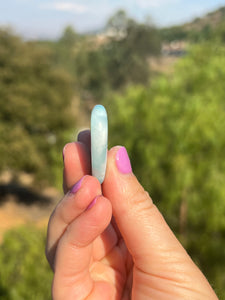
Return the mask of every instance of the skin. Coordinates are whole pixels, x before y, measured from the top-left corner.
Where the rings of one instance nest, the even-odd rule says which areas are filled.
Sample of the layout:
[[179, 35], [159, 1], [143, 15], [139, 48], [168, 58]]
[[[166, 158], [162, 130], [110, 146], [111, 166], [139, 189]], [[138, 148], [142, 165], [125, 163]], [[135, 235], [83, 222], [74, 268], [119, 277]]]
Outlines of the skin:
[[[86, 174], [90, 174], [90, 134], [88, 130], [79, 134], [78, 138], [79, 142], [67, 144], [64, 148], [64, 189], [65, 195], [55, 208], [49, 220], [46, 254], [48, 261], [54, 272], [54, 277], [52, 287], [52, 296], [54, 300], [86, 299], [95, 300], [120, 299], [124, 300], [133, 299], [142, 300], [149, 299], [166, 300], [187, 299], [210, 300], [218, 299], [207, 280], [191, 259], [177, 239], [152, 201], [148, 194], [139, 183], [133, 173], [123, 174], [119, 171], [116, 165], [116, 154], [120, 147], [113, 147], [108, 153], [107, 171], [104, 183], [100, 185], [97, 179]], [[71, 187], [82, 178], [80, 189], [75, 193], [70, 193]], [[88, 207], [95, 198], [94, 205], [88, 209]]]

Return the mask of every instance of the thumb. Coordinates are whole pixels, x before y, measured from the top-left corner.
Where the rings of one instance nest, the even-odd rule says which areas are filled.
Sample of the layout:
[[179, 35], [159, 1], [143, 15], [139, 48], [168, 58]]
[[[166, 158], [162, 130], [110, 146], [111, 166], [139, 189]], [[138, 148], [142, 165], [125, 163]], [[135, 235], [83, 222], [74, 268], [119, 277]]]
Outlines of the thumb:
[[[132, 172], [131, 166], [125, 147], [114, 147], [108, 153], [108, 159], [106, 175], [103, 185], [103, 193], [111, 202], [115, 219], [119, 229], [124, 239], [128, 249], [132, 256], [136, 267], [143, 272], [152, 275], [180, 281], [181, 278], [185, 278], [185, 274], [189, 274], [193, 278], [197, 278], [205, 287], [209, 287], [208, 282], [193, 262], [175, 236], [167, 224], [159, 211], [152, 201], [148, 194], [140, 184]], [[178, 275], [178, 279], [173, 277]], [[189, 282], [191, 278], [186, 278]]]
[[128, 155], [126, 149], [123, 147], [113, 147], [108, 154], [108, 162], [106, 176], [103, 185], [103, 194], [111, 201], [113, 209], [113, 214], [123, 237], [133, 257], [139, 262], [145, 263], [145, 259], [150, 255], [151, 260], [155, 261], [154, 255], [158, 256], [162, 249], [178, 250], [183, 252], [184, 250], [166, 223], [161, 214], [153, 203], [148, 193], [144, 190], [133, 173]]

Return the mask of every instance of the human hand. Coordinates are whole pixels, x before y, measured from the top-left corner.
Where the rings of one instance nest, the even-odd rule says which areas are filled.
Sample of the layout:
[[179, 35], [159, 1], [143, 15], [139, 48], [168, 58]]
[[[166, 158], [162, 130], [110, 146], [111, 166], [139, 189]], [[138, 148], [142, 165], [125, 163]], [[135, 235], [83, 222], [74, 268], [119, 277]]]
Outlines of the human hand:
[[67, 144], [64, 150], [64, 189], [66, 193], [55, 209], [49, 221], [46, 255], [54, 273], [52, 292], [53, 300], [70, 299], [126, 299], [174, 299], [218, 299], [205, 277], [193, 262], [170, 229], [147, 193], [143, 189], [132, 172], [128, 157], [124, 147], [114, 147], [108, 153], [108, 160], [105, 180], [101, 187], [97, 179], [91, 176], [83, 176], [90, 173], [89, 132], [84, 132], [79, 137], [80, 143]]

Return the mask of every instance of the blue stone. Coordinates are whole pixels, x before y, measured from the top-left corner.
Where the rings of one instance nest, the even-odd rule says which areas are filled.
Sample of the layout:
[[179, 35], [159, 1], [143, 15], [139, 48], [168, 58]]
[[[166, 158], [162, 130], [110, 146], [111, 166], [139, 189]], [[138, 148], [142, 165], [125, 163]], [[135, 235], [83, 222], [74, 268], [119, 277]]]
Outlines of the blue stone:
[[91, 116], [91, 155], [92, 171], [92, 175], [96, 177], [102, 185], [103, 180], [104, 182], [107, 161], [107, 157], [108, 135], [108, 124], [107, 113], [103, 105], [97, 105], [93, 108]]

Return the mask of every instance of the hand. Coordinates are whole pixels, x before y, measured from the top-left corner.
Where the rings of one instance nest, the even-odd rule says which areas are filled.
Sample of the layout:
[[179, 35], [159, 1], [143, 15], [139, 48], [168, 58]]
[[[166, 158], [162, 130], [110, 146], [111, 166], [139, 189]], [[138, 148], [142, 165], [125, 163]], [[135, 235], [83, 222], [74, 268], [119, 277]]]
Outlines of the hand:
[[90, 150], [89, 132], [82, 132], [79, 136], [78, 143], [67, 144], [64, 149], [64, 187], [65, 195], [53, 212], [49, 220], [46, 256], [54, 272], [52, 294], [54, 300], [87, 299], [120, 299], [124, 300], [131, 299], [169, 299], [173, 300], [180, 299], [218, 299], [204, 276], [193, 262], [170, 229], [147, 193], [143, 189], [132, 172], [128, 157], [124, 147], [114, 147], [108, 153], [108, 159], [106, 177], [102, 187], [94, 177], [85, 175], [90, 173]]

